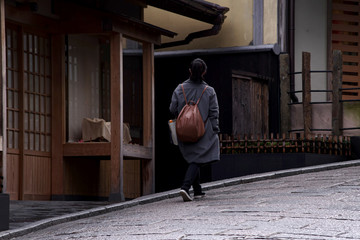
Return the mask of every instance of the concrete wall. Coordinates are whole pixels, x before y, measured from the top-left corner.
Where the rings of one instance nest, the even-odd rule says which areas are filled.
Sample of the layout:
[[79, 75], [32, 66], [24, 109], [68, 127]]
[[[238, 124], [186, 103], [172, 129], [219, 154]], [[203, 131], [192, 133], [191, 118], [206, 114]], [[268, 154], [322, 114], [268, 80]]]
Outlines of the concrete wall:
[[[327, 0], [302, 0], [300, 1], [295, 1], [295, 72], [298, 72], [302, 70], [302, 53], [303, 51], [311, 53], [311, 70], [327, 70]], [[311, 90], [326, 90], [326, 74], [322, 73], [311, 74]], [[326, 101], [326, 93], [312, 93], [312, 101]], [[302, 77], [300, 74], [295, 76], [295, 90], [302, 90]], [[302, 94], [298, 93], [297, 95], [300, 101], [302, 101]]]
[[[332, 104], [312, 104], [312, 129], [332, 129]], [[343, 126], [340, 128], [353, 128], [360, 127], [360, 103], [354, 102], [343, 103]], [[291, 105], [291, 129], [300, 129], [304, 128], [303, 121], [303, 110], [302, 105], [298, 104], [299, 105]], [[351, 130], [346, 130], [342, 131], [342, 135], [347, 136], [360, 136], [360, 129], [353, 129]], [[314, 131], [313, 134], [323, 134], [332, 135], [332, 131]]]

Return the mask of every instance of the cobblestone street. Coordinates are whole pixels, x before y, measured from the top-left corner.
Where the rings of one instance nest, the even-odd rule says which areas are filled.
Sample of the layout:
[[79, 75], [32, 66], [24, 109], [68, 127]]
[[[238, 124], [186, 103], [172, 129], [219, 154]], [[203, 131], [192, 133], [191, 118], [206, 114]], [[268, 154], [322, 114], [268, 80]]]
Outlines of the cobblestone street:
[[240, 184], [212, 189], [210, 184], [205, 198], [185, 203], [179, 196], [149, 203], [136, 205], [101, 215], [86, 218], [57, 225], [33, 232], [14, 239], [124, 239], [128, 240], [137, 239], [207, 239], [313, 239], [360, 239], [360, 174], [360, 165], [338, 169], [308, 173]]

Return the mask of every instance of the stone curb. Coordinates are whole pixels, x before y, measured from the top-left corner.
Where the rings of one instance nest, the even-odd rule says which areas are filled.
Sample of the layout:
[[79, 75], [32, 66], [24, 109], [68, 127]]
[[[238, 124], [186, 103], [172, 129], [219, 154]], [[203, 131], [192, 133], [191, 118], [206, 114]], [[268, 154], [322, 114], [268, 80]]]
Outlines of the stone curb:
[[[27, 234], [36, 231], [55, 225], [80, 219], [99, 215], [132, 207], [139, 205], [151, 203], [179, 196], [179, 190], [171, 190], [169, 191], [143, 196], [130, 201], [112, 204], [79, 212], [51, 218], [38, 221], [17, 229], [0, 232], [0, 240], [5, 239], [9, 239]], [[292, 169], [256, 174], [217, 181], [202, 184], [204, 190], [208, 190], [221, 188], [234, 185], [243, 184], [277, 178], [302, 174], [307, 173], [323, 171], [355, 166], [360, 166], [360, 160], [353, 160], [351, 161], [346, 161], [328, 164]]]

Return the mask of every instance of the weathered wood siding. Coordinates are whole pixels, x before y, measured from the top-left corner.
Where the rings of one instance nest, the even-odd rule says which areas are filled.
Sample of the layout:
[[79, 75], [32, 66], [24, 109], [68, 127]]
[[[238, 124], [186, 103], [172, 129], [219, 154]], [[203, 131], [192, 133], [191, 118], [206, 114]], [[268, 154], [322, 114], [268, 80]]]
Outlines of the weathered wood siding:
[[269, 129], [268, 106], [268, 87], [266, 82], [256, 79], [249, 77], [233, 74], [232, 79], [232, 109], [233, 129], [232, 134], [235, 135], [242, 134], [246, 134], [261, 135], [268, 134]]

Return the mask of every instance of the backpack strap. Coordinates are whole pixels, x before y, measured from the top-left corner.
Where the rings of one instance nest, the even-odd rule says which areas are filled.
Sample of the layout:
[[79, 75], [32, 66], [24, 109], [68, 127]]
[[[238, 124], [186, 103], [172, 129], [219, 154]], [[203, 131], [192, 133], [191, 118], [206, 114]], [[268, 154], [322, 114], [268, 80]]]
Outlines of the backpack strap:
[[197, 106], [201, 98], [208, 86], [205, 86], [204, 91], [203, 89], [202, 93], [199, 98], [197, 102], [196, 103]]
[[185, 100], [185, 103], [188, 104], [186, 96], [184, 89], [183, 84], [181, 84], [182, 89]]
[[[206, 89], [209, 87], [207, 86], [206, 85], [202, 92], [197, 102], [196, 103], [197, 106], [199, 102]], [[184, 89], [183, 84], [181, 84], [182, 89], [186, 104], [188, 104], [188, 103]]]

